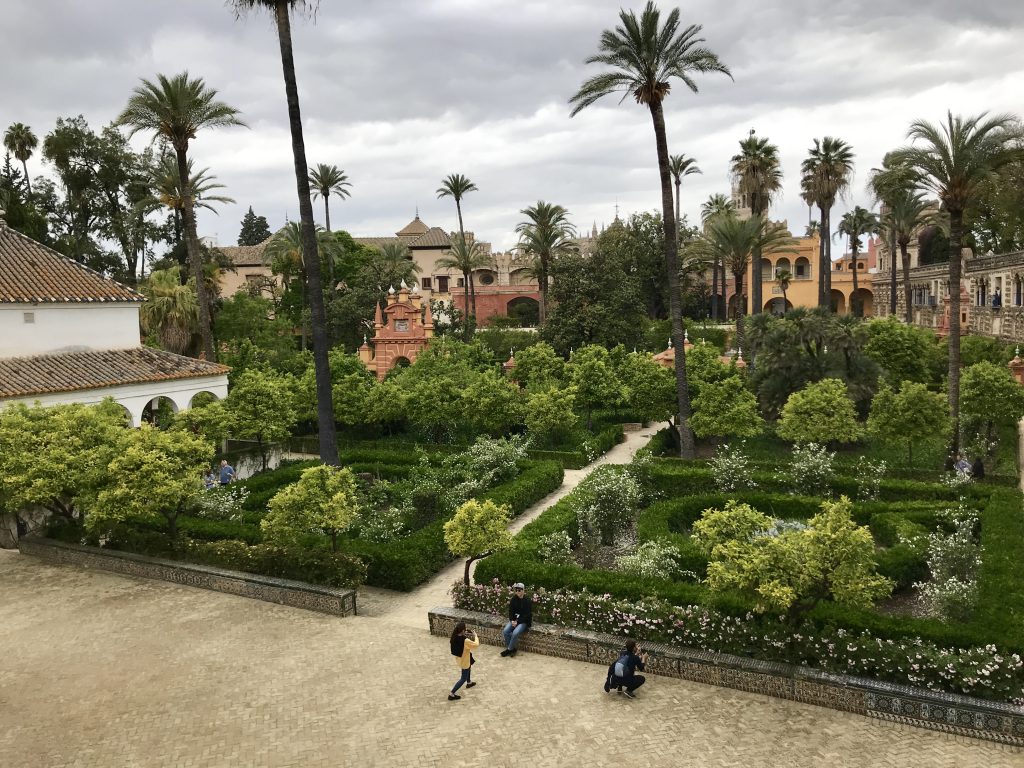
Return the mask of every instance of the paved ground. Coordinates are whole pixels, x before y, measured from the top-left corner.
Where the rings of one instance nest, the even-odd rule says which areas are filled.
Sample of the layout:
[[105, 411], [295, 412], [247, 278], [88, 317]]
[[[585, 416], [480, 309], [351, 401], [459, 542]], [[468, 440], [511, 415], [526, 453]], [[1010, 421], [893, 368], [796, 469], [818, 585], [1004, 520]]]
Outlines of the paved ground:
[[[4, 768], [219, 768], [226, 766], [360, 767], [365, 766], [672, 766], [775, 766], [1024, 767], [1024, 752], [989, 743], [884, 723], [816, 707], [682, 681], [654, 678], [633, 702], [601, 692], [602, 667], [524, 653], [513, 660], [500, 659], [497, 648], [482, 647], [473, 677], [480, 683], [457, 703], [445, 699], [457, 675], [444, 639], [431, 637], [426, 629], [426, 608], [446, 601], [445, 590], [457, 573], [445, 573], [409, 596], [371, 589], [359, 598], [364, 615], [343, 619], [181, 586], [68, 567], [56, 567], [0, 549], [0, 765]], [[586, 472], [567, 473], [567, 484], [516, 522], [521, 525], [566, 493]], [[627, 461], [642, 437], [619, 446], [606, 460]]]

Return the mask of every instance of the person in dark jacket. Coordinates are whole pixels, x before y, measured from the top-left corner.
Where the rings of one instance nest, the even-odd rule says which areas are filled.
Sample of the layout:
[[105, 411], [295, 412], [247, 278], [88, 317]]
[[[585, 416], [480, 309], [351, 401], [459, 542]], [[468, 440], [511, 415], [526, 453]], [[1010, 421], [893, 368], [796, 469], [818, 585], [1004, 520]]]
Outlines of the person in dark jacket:
[[644, 671], [648, 655], [642, 653], [640, 647], [635, 640], [628, 640], [618, 659], [609, 666], [604, 687], [605, 693], [611, 693], [613, 688], [619, 693], [623, 693], [626, 697], [632, 699], [636, 698], [635, 691], [645, 683], [646, 678], [642, 675], [636, 673]]
[[521, 635], [529, 629], [532, 622], [532, 602], [531, 597], [525, 594], [525, 584], [518, 582], [513, 585], [514, 593], [510, 603], [508, 616], [509, 620], [503, 629], [503, 633], [506, 649], [501, 652], [501, 657], [514, 657], [517, 652], [517, 646]]
[[979, 480], [984, 479], [985, 471], [984, 464], [982, 458], [978, 455], [975, 459], [971, 468], [971, 474], [974, 479]]

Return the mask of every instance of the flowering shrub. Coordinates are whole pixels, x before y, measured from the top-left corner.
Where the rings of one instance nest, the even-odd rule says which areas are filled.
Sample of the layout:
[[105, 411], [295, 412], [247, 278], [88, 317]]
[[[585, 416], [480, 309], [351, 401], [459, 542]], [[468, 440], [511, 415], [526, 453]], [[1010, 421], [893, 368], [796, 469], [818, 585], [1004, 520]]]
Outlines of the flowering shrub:
[[635, 523], [643, 498], [643, 492], [639, 483], [626, 467], [616, 466], [606, 466], [598, 469], [583, 481], [577, 489], [577, 497], [579, 501], [579, 509], [588, 511], [581, 521], [581, 529], [584, 521], [588, 524], [590, 531], [595, 528], [599, 531], [603, 544], [613, 544], [618, 531], [627, 528]]
[[360, 537], [375, 543], [386, 543], [400, 537], [405, 532], [406, 522], [413, 513], [411, 503], [406, 500], [403, 505], [387, 506], [376, 508], [363, 507], [360, 512], [359, 527]]
[[720, 491], [728, 492], [753, 489], [757, 487], [757, 483], [753, 479], [753, 468], [748, 457], [744, 451], [745, 442], [741, 441], [738, 446], [730, 444], [723, 445], [718, 448], [710, 463], [713, 479], [716, 486]]
[[[534, 621], [612, 634], [710, 652], [727, 653], [817, 668], [830, 672], [876, 679], [1024, 705], [1024, 660], [1017, 654], [1003, 653], [994, 645], [965, 648], [944, 648], [917, 638], [899, 641], [876, 638], [868, 630], [855, 634], [841, 628], [825, 628], [816, 631], [795, 632], [792, 624], [771, 615], [729, 615], [701, 606], [675, 606], [663, 601], [648, 599], [639, 601], [617, 600], [605, 595], [560, 590], [551, 592], [541, 589], [532, 593]], [[512, 591], [496, 582], [490, 585], [455, 585], [451, 592], [455, 608], [503, 616]]]
[[543, 537], [539, 540], [538, 555], [545, 562], [561, 565], [569, 564], [574, 562], [569, 534], [563, 531], [557, 531]]
[[828, 495], [828, 484], [833, 474], [833, 465], [836, 453], [827, 451], [822, 445], [815, 443], [807, 443], [794, 446], [788, 474], [795, 491], [805, 495]]
[[481, 436], [466, 452], [466, 466], [471, 476], [480, 480], [485, 488], [512, 479], [518, 474], [518, 463], [526, 458], [530, 440], [524, 436], [517, 435], [507, 439], [495, 439]]
[[942, 531], [927, 535], [928, 565], [932, 577], [929, 581], [915, 584], [915, 588], [919, 589], [922, 602], [928, 614], [940, 618], [964, 621], [968, 618], [977, 600], [977, 575], [982, 563], [982, 549], [973, 534], [979, 520], [962, 506], [946, 514], [953, 518], [954, 529], [950, 534]]
[[650, 579], [673, 579], [679, 571], [678, 552], [671, 544], [660, 540], [649, 540], [640, 545], [632, 554], [622, 555], [615, 559], [615, 570], [641, 578]]
[[196, 516], [214, 520], [221, 520], [238, 521], [242, 519], [243, 507], [249, 495], [249, 491], [246, 487], [229, 485], [216, 487], [207, 491], [200, 496]]
[[862, 501], [875, 501], [880, 497], [881, 483], [886, 475], [887, 465], [884, 460], [872, 461], [861, 455], [856, 468], [857, 490], [857, 498]]

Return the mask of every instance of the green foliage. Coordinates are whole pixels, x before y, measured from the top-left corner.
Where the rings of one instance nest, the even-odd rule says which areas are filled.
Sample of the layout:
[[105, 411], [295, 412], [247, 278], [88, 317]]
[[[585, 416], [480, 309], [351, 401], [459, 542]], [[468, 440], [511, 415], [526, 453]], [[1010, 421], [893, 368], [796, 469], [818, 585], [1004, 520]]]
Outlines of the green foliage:
[[511, 536], [507, 529], [510, 519], [509, 508], [489, 500], [482, 502], [470, 500], [460, 506], [453, 517], [444, 524], [444, 540], [450, 551], [456, 556], [474, 559], [505, 548], [510, 544]]
[[225, 541], [211, 542], [189, 541], [182, 554], [191, 561], [279, 578], [341, 588], [356, 588], [365, 582], [367, 569], [360, 559], [349, 554], [316, 548], [286, 547], [274, 544], [261, 544], [247, 547], [242, 541]]
[[690, 420], [690, 425], [698, 437], [751, 437], [761, 433], [764, 429], [764, 421], [759, 412], [756, 398], [739, 376], [731, 376], [721, 381], [701, 384], [699, 395], [693, 400], [693, 414]]
[[350, 470], [344, 468], [340, 469], [326, 465], [317, 465], [304, 470], [297, 482], [282, 489], [270, 500], [268, 513], [261, 523], [261, 528], [267, 539], [284, 544], [295, 544], [302, 535], [310, 533], [322, 533], [330, 538], [333, 552], [338, 550], [338, 536], [350, 527], [359, 514], [355, 480]]
[[624, 387], [626, 406], [646, 422], [666, 420], [674, 413], [676, 406], [675, 378], [673, 372], [654, 362], [650, 353], [631, 353], [624, 356], [623, 361], [617, 368], [617, 374]]
[[531, 330], [524, 330], [514, 327], [505, 327], [504, 323], [508, 322], [509, 318], [499, 317], [490, 318], [488, 327], [476, 330], [472, 339], [488, 349], [495, 359], [506, 360], [512, 351], [517, 355], [523, 351], [541, 343], [539, 334]]
[[884, 319], [875, 319], [866, 323], [868, 340], [864, 347], [865, 354], [877, 363], [887, 381], [894, 386], [904, 381], [909, 381], [921, 384], [938, 384], [937, 373], [941, 376], [941, 370], [945, 363], [944, 356], [936, 343], [935, 334], [931, 331], [904, 324], [891, 316]]
[[972, 429], [984, 429], [990, 438], [993, 433], [993, 429], [996, 423], [1017, 423], [1024, 414], [1024, 390], [1012, 376], [1007, 368], [988, 362], [980, 362], [964, 370], [961, 376], [961, 389], [960, 414], [965, 431]]
[[273, 301], [263, 296], [252, 296], [242, 291], [222, 300], [214, 321], [214, 329], [218, 344], [220, 361], [232, 367], [235, 374], [241, 369], [269, 366], [280, 371], [287, 371], [294, 367], [297, 356], [293, 333], [293, 324], [277, 312]]
[[488, 434], [494, 436], [500, 436], [506, 434], [516, 426], [523, 423], [524, 409], [525, 405], [518, 387], [496, 372], [488, 371], [477, 376], [461, 394], [465, 421], [473, 434]]
[[266, 469], [270, 445], [287, 438], [298, 419], [296, 404], [296, 381], [291, 375], [253, 369], [245, 371], [237, 377], [224, 403], [226, 426], [230, 435], [237, 439], [255, 441], [262, 460], [262, 468]]
[[895, 391], [885, 383], [873, 399], [867, 426], [871, 435], [887, 443], [907, 445], [907, 465], [913, 465], [913, 448], [915, 444], [945, 439], [949, 428], [948, 406], [945, 395], [928, 391], [924, 384], [904, 381], [899, 390]]
[[532, 393], [528, 398], [526, 407], [525, 422], [528, 433], [540, 446], [556, 444], [570, 433], [578, 421], [574, 411], [576, 389], [569, 387], [562, 389], [553, 389]]
[[806, 610], [820, 600], [829, 599], [841, 604], [867, 608], [877, 599], [887, 596], [892, 590], [893, 583], [875, 572], [874, 543], [868, 530], [852, 522], [850, 501], [844, 497], [837, 501], [822, 502], [822, 512], [812, 518], [807, 528], [782, 530], [776, 536], [766, 533], [775, 523], [746, 505], [730, 503], [722, 510], [709, 510], [694, 526], [695, 540], [709, 553], [708, 584], [713, 591], [735, 589], [755, 594], [762, 609], [778, 611]]
[[564, 379], [565, 362], [548, 343], [542, 341], [525, 349], [517, 351], [515, 358], [515, 365], [510, 374], [512, 378], [522, 386], [530, 391], [546, 390], [561, 385]]
[[988, 336], [969, 335], [961, 337], [961, 367], [966, 369], [978, 363], [986, 362], [1005, 368], [1014, 355], [1014, 346]]
[[118, 453], [121, 440], [125, 433], [125, 411], [109, 398], [95, 407], [78, 404], [61, 405], [48, 408], [16, 404], [0, 410], [0, 508], [14, 514], [27, 507], [38, 505], [61, 517], [82, 519], [107, 479], [107, 466]]
[[203, 491], [202, 478], [214, 455], [214, 447], [203, 438], [181, 431], [164, 431], [143, 423], [138, 429], [127, 432], [121, 440], [118, 453], [109, 464], [109, 485], [99, 494], [98, 502], [86, 522], [91, 530], [135, 517], [145, 520], [166, 519], [171, 539], [177, 539], [177, 518], [195, 508]]
[[258, 245], [271, 237], [272, 233], [265, 216], [256, 216], [251, 205], [245, 215], [244, 215], [240, 225], [240, 232], [237, 242], [238, 246], [253, 246]]
[[573, 351], [566, 369], [567, 378], [574, 391], [576, 406], [582, 408], [586, 414], [588, 430], [592, 428], [592, 413], [595, 408], [618, 404], [623, 398], [623, 387], [617, 376], [608, 350], [603, 347], [595, 345], [589, 345]]
[[853, 403], [850, 399], [844, 382], [837, 379], [826, 379], [808, 385], [803, 389], [790, 395], [782, 411], [776, 431], [780, 438], [793, 442], [802, 443], [807, 442], [830, 443], [854, 442], [860, 438], [862, 431], [857, 421]]

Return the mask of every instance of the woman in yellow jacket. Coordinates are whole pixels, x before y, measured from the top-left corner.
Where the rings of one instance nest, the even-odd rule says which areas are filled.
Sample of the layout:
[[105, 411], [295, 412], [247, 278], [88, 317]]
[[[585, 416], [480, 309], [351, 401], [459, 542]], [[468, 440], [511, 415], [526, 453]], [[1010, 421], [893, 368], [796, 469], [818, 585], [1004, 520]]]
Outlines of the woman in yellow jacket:
[[456, 693], [464, 683], [467, 688], [471, 688], [477, 684], [471, 681], [471, 667], [474, 662], [471, 651], [480, 645], [476, 632], [468, 631], [465, 622], [458, 622], [455, 627], [450, 640], [451, 654], [456, 657], [456, 662], [461, 670], [460, 678], [453, 688], [448, 696], [449, 701], [458, 700], [462, 698]]

